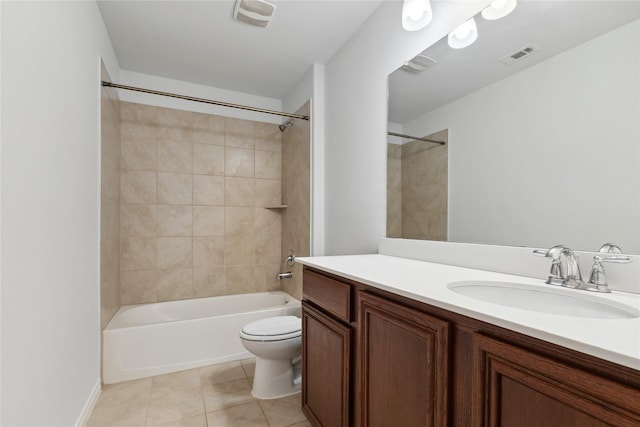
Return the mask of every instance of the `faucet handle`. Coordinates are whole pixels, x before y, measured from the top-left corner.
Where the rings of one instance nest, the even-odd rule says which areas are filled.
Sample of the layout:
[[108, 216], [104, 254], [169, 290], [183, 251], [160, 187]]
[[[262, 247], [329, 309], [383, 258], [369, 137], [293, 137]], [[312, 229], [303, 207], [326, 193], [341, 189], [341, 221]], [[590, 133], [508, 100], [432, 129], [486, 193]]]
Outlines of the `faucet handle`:
[[631, 257], [624, 255], [613, 255], [603, 256], [597, 255], [593, 257], [594, 262], [591, 270], [589, 282], [585, 287], [586, 290], [598, 292], [610, 293], [604, 269], [601, 262], [620, 263], [629, 263], [632, 261]]
[[610, 243], [605, 243], [600, 247], [599, 252], [604, 253], [611, 253], [622, 254], [623, 252], [620, 247], [614, 244]]

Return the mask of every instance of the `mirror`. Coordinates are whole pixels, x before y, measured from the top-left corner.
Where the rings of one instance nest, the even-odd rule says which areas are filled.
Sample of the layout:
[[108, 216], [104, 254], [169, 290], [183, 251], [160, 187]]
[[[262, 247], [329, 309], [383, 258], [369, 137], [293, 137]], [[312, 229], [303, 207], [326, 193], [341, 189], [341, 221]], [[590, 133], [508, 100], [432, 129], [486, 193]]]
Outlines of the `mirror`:
[[[444, 38], [413, 59], [425, 69], [414, 74], [401, 67], [389, 76], [389, 131], [421, 137], [447, 137], [446, 154], [431, 156], [447, 163], [434, 166], [423, 156], [419, 163], [409, 157], [415, 156], [417, 140], [389, 137], [388, 198], [388, 236], [498, 245], [542, 247], [564, 244], [576, 250], [595, 251], [605, 242], [614, 242], [627, 253], [640, 254], [640, 43], [639, 2], [624, 1], [521, 1], [509, 16], [490, 22], [477, 15], [478, 40], [465, 49], [451, 49]], [[446, 173], [446, 184], [434, 191], [434, 167]], [[432, 224], [444, 225], [447, 231], [428, 234]], [[438, 215], [426, 208], [445, 206]], [[405, 164], [412, 163], [413, 170], [405, 173]], [[414, 206], [413, 211], [405, 212], [405, 206]], [[424, 168], [418, 175], [414, 168]], [[432, 146], [423, 152], [436, 151]]]

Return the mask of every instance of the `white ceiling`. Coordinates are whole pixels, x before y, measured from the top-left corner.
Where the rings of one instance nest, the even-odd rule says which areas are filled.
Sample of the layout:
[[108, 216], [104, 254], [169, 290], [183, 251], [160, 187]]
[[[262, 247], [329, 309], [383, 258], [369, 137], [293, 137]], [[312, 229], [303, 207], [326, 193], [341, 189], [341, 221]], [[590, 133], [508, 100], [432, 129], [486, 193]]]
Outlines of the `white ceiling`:
[[[616, 1], [610, 0], [596, 1], [562, 0], [519, 0], [517, 8], [508, 16], [496, 21], [488, 21], [477, 15], [478, 39], [473, 45], [463, 49], [451, 49], [444, 38], [423, 52], [439, 62], [417, 75], [400, 70], [395, 71], [389, 78], [389, 122], [403, 124], [425, 113], [462, 97], [491, 83], [497, 81], [639, 18], [640, 4], [637, 0]], [[540, 47], [539, 51], [511, 65], [505, 65], [497, 60], [531, 44]]]
[[380, 4], [383, 0], [269, 0], [276, 5], [275, 15], [267, 28], [256, 27], [233, 20], [234, 0], [204, 1], [98, 1], [99, 7], [121, 68], [126, 70], [278, 99], [283, 99], [314, 63], [326, 63]]

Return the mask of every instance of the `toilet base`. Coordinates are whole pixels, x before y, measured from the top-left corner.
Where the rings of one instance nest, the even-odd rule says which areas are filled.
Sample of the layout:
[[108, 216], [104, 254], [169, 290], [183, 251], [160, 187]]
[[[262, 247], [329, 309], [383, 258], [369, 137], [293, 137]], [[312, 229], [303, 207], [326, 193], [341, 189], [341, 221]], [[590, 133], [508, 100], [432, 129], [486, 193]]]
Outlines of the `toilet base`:
[[257, 357], [253, 381], [252, 395], [259, 399], [274, 399], [291, 395], [299, 392], [301, 388], [300, 367], [292, 364], [290, 359], [278, 360], [266, 359]]

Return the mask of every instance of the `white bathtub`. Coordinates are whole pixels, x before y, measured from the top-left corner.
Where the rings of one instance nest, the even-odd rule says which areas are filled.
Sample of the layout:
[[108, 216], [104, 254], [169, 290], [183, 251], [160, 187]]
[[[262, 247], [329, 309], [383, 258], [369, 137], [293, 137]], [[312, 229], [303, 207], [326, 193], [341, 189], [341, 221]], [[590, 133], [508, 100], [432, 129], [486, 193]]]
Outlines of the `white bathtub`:
[[103, 332], [103, 382], [107, 384], [162, 374], [217, 363], [251, 357], [239, 340], [239, 331], [246, 323], [263, 318], [282, 315], [300, 315], [300, 301], [283, 292], [258, 293], [146, 304], [123, 306], [118, 310]]

